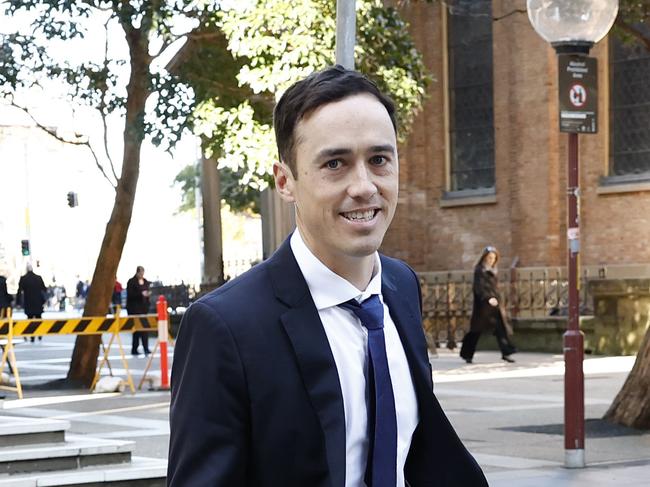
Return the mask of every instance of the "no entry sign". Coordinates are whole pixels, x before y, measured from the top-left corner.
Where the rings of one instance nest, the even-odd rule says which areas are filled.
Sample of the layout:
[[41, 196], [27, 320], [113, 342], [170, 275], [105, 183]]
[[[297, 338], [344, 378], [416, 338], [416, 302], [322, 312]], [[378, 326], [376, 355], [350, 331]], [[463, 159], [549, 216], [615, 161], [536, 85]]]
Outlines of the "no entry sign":
[[591, 57], [576, 55], [560, 54], [558, 58], [559, 64], [559, 85], [560, 131], [574, 133], [597, 133], [597, 60]]

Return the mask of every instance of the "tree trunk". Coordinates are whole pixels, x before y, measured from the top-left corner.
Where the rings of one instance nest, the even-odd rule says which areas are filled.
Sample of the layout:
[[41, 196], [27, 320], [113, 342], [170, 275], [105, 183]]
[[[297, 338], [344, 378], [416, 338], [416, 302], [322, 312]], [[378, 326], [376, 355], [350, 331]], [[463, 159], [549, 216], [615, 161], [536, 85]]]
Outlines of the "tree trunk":
[[[137, 29], [129, 29], [125, 26], [126, 38], [129, 45], [131, 62], [131, 70], [127, 93], [122, 172], [117, 185], [114, 206], [105, 233], [96, 264], [83, 316], [104, 316], [107, 312], [113, 290], [117, 270], [121, 257], [131, 219], [139, 175], [140, 153], [142, 143], [144, 139], [144, 126], [145, 104], [150, 92], [148, 41], [147, 33]], [[72, 385], [90, 387], [93, 381], [99, 353], [100, 335], [77, 336], [67, 376], [67, 382]]]
[[648, 329], [643, 340], [634, 365], [624, 384], [604, 417], [606, 419], [630, 427], [641, 429], [650, 429], [650, 329]]
[[201, 165], [201, 190], [203, 225], [203, 252], [204, 260], [201, 287], [211, 290], [223, 284], [224, 280], [223, 247], [222, 236], [222, 225], [220, 212], [221, 200], [220, 182], [217, 161], [213, 158], [207, 159], [203, 155]]

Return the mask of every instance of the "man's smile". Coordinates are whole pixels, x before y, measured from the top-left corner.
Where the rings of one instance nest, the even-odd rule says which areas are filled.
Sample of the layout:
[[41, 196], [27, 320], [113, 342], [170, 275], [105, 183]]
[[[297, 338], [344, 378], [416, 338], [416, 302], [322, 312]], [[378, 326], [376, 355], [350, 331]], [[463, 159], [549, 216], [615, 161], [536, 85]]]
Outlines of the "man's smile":
[[373, 220], [379, 212], [379, 209], [376, 208], [374, 209], [356, 210], [345, 212], [340, 213], [343, 217], [350, 221], [355, 222], [369, 222]]

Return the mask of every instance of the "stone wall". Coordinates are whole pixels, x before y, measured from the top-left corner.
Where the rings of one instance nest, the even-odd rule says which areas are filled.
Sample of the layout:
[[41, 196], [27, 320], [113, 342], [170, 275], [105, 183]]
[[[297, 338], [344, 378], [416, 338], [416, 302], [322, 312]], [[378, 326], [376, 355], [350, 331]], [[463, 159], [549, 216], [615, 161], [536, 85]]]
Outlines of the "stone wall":
[[590, 325], [593, 329], [593, 336], [585, 342], [585, 346], [593, 349], [595, 353], [623, 355], [636, 354], [650, 325], [650, 279], [624, 279], [618, 280], [606, 279], [591, 282], [589, 286], [594, 300], [594, 307], [595, 315]]

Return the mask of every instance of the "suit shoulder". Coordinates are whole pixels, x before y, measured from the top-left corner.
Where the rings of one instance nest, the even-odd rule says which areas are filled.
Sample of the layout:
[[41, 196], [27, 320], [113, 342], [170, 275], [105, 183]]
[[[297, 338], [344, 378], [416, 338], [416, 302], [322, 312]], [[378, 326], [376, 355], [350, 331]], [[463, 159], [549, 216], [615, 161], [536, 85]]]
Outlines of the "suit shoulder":
[[382, 263], [382, 267], [389, 273], [394, 276], [400, 279], [413, 280], [417, 281], [418, 277], [415, 271], [405, 262], [401, 260], [383, 255], [380, 255]]
[[267, 295], [270, 291], [270, 287], [267, 272], [267, 266], [266, 261], [253, 267], [244, 273], [201, 297], [194, 303], [199, 303], [210, 308], [217, 308], [222, 309], [240, 305], [257, 298], [261, 295]]

